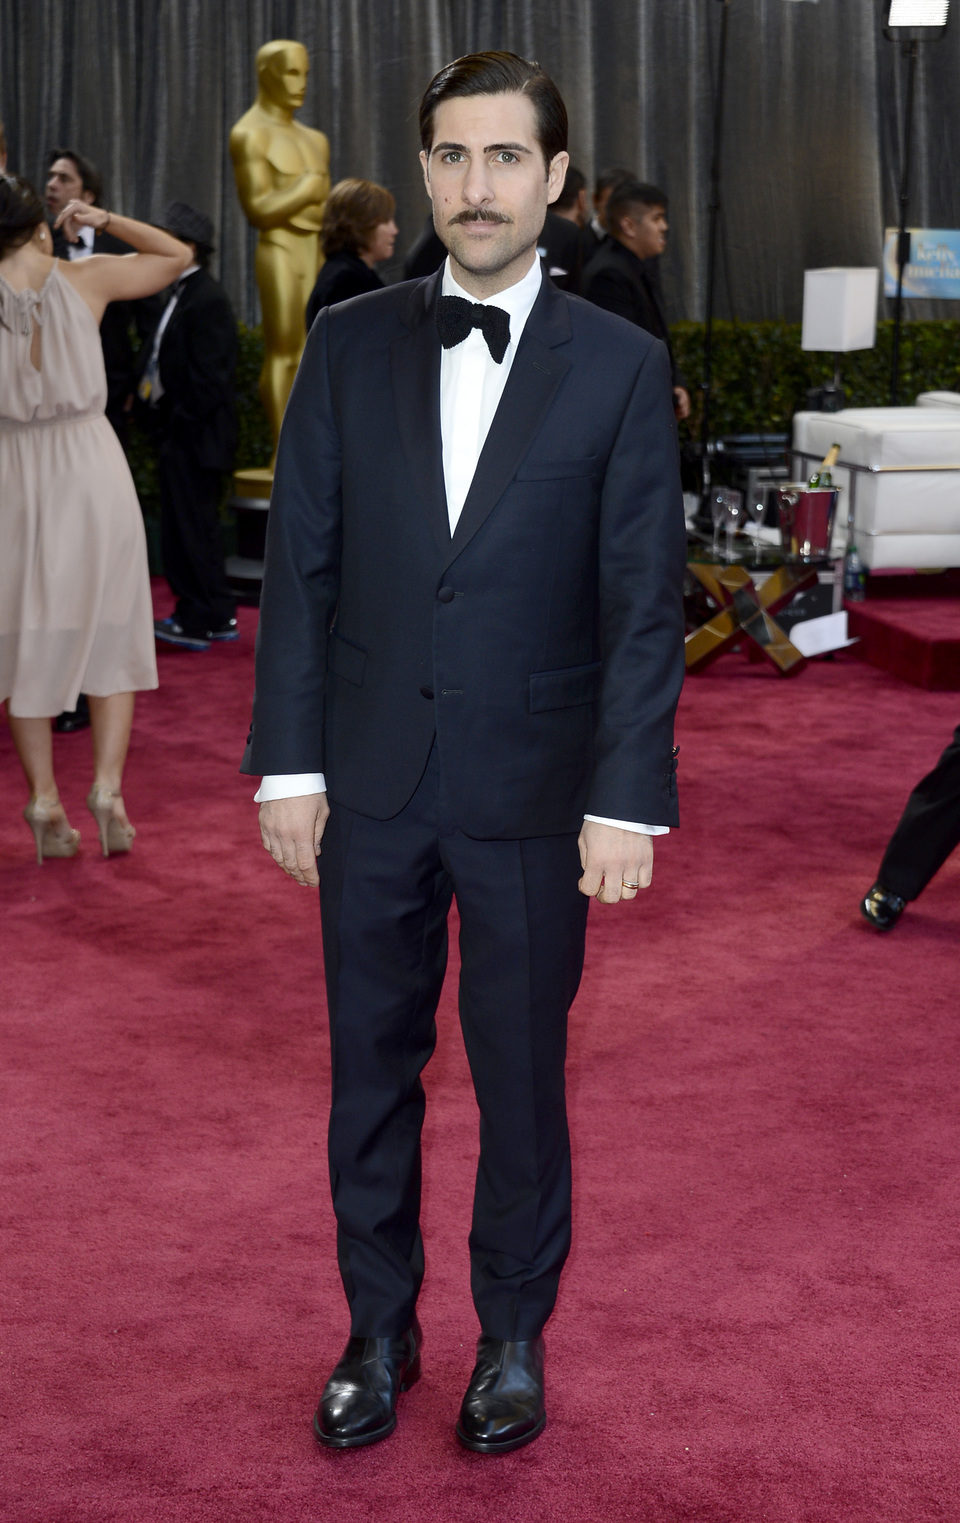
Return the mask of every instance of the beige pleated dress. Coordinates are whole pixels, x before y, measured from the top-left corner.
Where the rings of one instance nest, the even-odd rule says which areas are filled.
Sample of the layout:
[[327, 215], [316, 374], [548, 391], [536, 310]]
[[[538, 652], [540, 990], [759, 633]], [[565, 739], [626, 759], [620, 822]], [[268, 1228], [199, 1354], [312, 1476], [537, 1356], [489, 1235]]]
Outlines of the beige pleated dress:
[[[51, 716], [75, 707], [79, 692], [97, 696], [158, 687], [145, 533], [138, 499], [123, 450], [104, 413], [107, 389], [99, 331], [92, 313], [55, 264], [40, 291], [14, 291], [0, 275], [0, 694], [14, 714], [24, 718]], [[40, 330], [40, 365], [32, 363], [31, 344], [35, 323]]]

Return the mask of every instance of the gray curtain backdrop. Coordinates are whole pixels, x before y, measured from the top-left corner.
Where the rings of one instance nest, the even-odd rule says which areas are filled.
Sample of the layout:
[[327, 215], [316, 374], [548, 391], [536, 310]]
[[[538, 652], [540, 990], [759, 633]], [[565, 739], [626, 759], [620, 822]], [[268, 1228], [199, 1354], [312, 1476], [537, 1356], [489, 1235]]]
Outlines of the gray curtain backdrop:
[[[155, 219], [168, 199], [183, 199], [212, 215], [219, 232], [219, 271], [243, 320], [259, 320], [253, 266], [254, 240], [236, 201], [227, 144], [230, 127], [255, 98], [255, 51], [270, 38], [300, 39], [310, 52], [311, 79], [300, 121], [325, 130], [331, 140], [333, 178], [355, 175], [385, 183], [397, 195], [401, 252], [419, 232], [427, 210], [417, 159], [416, 105], [435, 69], [465, 51], [503, 47], [540, 60], [557, 81], [569, 106], [572, 160], [589, 175], [612, 163], [628, 165], [669, 192], [671, 233], [662, 276], [672, 319], [704, 317], [713, 99], [723, 0], [360, 0], [14, 0], [0, 0], [0, 115], [6, 124], [11, 166], [41, 185], [48, 148], [73, 145], [97, 162], [107, 180], [107, 204], [144, 219]], [[883, 0], [730, 0], [721, 183], [722, 229], [715, 312], [722, 317], [798, 320], [806, 267], [880, 264], [882, 227], [897, 223], [906, 73], [901, 46], [883, 36]], [[957, 173], [960, 102], [960, 19], [954, 13], [945, 39], [921, 45], [916, 91], [909, 222], [917, 226], [960, 227], [960, 186]], [[960, 316], [958, 304], [909, 302], [906, 317]], [[385, 276], [399, 277], [399, 258]]]

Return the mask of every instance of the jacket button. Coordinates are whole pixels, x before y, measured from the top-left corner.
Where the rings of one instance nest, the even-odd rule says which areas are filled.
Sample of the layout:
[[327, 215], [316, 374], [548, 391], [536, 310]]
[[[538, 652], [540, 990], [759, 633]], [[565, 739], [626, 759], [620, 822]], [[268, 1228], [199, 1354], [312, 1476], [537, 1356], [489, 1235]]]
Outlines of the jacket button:
[[438, 600], [444, 603], [449, 603], [453, 601], [455, 596], [455, 592], [453, 588], [448, 585], [444, 585], [439, 590], [437, 594]]
[[434, 700], [434, 690], [430, 687], [425, 685], [420, 687], [419, 691], [424, 698], [430, 700]]

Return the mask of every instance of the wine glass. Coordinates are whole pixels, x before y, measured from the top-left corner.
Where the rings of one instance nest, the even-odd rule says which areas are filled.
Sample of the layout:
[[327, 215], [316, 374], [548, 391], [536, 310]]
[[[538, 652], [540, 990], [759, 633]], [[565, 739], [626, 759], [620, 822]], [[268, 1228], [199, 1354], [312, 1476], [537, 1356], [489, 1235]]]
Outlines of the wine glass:
[[746, 500], [746, 506], [747, 512], [755, 525], [755, 555], [758, 562], [760, 560], [761, 546], [761, 527], [766, 511], [766, 502], [763, 494], [758, 487]]
[[721, 489], [716, 489], [711, 493], [710, 502], [710, 510], [713, 529], [712, 552], [714, 558], [719, 560], [719, 534], [725, 518], [725, 492]]
[[732, 562], [734, 558], [733, 545], [733, 538], [739, 525], [743, 520], [743, 495], [741, 491], [735, 489], [725, 488], [721, 494], [723, 499], [724, 524], [726, 536], [726, 559]]

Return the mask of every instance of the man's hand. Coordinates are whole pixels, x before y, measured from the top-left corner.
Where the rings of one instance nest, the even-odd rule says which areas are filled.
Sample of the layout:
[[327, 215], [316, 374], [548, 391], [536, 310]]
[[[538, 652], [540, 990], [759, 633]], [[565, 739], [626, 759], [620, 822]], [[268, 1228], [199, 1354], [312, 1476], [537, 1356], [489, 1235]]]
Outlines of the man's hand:
[[316, 860], [320, 852], [322, 838], [329, 812], [326, 794], [321, 793], [264, 802], [260, 805], [259, 820], [262, 844], [278, 864], [297, 882], [304, 886], [315, 887], [320, 883]]
[[645, 833], [631, 831], [588, 820], [584, 822], [578, 842], [583, 873], [578, 886], [583, 895], [596, 898], [603, 904], [635, 899], [639, 888], [646, 888], [651, 884], [653, 865], [653, 837]]

